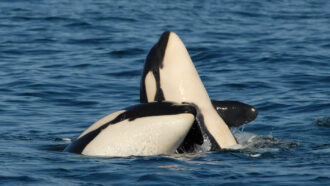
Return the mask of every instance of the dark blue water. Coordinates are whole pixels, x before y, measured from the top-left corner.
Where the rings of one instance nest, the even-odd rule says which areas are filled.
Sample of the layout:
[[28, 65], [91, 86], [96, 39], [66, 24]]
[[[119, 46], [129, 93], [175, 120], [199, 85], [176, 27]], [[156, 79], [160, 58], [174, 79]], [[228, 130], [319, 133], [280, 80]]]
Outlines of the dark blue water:
[[[197, 184], [216, 185], [228, 184], [271, 185], [330, 185], [330, 2], [306, 0], [228, 1], [136, 1], [82, 0], [78, 1], [62, 0], [1, 0], [0, 7], [0, 183], [8, 185], [115, 185], [119, 184], [162, 185], [193, 185]], [[251, 123], [234, 131], [236, 136], [244, 148], [218, 152], [164, 156], [116, 158], [97, 158], [61, 152], [70, 142], [95, 121], [112, 112], [139, 102], [139, 83], [145, 56], [164, 30], [176, 31], [186, 45], [197, 69], [212, 99], [223, 100], [237, 100], [256, 106], [260, 112], [258, 118]]]

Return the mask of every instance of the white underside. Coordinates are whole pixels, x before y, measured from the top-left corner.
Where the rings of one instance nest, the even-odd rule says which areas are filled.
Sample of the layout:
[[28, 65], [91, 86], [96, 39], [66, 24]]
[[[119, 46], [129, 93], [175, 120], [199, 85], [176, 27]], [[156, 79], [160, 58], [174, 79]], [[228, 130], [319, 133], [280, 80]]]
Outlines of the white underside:
[[[157, 89], [156, 84], [156, 80], [152, 72], [153, 71], [149, 71], [145, 78], [145, 85], [147, 85], [146, 91], [147, 99], [149, 100], [153, 100], [155, 97]], [[149, 101], [147, 102], [152, 102], [150, 101]]]
[[[160, 71], [160, 82], [166, 101], [183, 102], [188, 102], [196, 104], [199, 108], [204, 118], [205, 124], [208, 130], [217, 142], [221, 148], [227, 148], [237, 143], [229, 128], [213, 107], [209, 97], [205, 88], [192, 62], [188, 52], [179, 37], [175, 33], [171, 33], [168, 42], [163, 61], [163, 67]], [[150, 101], [148, 95], [148, 101]]]
[[154, 116], [139, 118], [132, 121], [125, 120], [109, 126], [97, 135], [97, 137], [88, 144], [83, 151], [82, 154], [96, 156], [129, 156], [133, 155], [140, 156], [168, 154], [174, 153], [181, 143], [191, 127], [194, 121], [194, 115], [187, 113], [172, 115]]

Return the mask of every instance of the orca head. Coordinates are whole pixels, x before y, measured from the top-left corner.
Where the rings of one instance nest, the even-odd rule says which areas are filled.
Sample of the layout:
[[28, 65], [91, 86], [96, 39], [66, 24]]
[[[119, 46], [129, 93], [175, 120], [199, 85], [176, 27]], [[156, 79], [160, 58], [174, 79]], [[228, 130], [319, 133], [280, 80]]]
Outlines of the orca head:
[[254, 107], [245, 103], [244, 103], [237, 101], [220, 101], [212, 100], [213, 107], [215, 108], [218, 113], [229, 127], [238, 127], [248, 123], [256, 119], [256, 118], [258, 114], [258, 110]]
[[192, 105], [186, 104], [181, 104], [170, 102], [154, 102], [135, 105], [110, 114], [96, 122], [86, 130], [75, 140], [63, 151], [87, 155], [98, 156], [117, 156], [146, 155], [173, 154], [182, 142], [192, 126], [195, 120], [196, 110]]
[[228, 127], [220, 116], [213, 107], [211, 101], [205, 88], [195, 67], [185, 46], [179, 37], [174, 32], [164, 32], [157, 43], [153, 47], [150, 51], [146, 59], [141, 81], [140, 100], [142, 103], [147, 102], [156, 101], [160, 102], [165, 100], [180, 103], [184, 102], [196, 105], [198, 112], [196, 119], [202, 133], [212, 144], [212, 149], [226, 148], [233, 145], [238, 144]]
[[141, 79], [140, 94], [140, 102], [143, 103], [155, 101], [161, 102], [162, 101], [186, 102], [190, 102], [192, 99], [196, 99], [202, 93], [202, 101], [209, 102], [209, 97], [196, 69], [184, 44], [178, 36], [178, 35], [173, 32], [166, 31], [161, 36], [157, 43], [152, 48], [148, 54], [145, 63]]

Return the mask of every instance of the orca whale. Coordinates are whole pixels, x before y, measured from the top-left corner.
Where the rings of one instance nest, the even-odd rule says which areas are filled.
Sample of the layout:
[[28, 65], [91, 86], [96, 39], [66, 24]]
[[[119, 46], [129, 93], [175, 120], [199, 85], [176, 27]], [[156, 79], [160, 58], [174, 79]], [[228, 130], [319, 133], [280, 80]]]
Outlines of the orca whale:
[[154, 103], [141, 104], [126, 108], [108, 115], [93, 124], [86, 130], [63, 151], [94, 156], [132, 156], [130, 155], [142, 156], [166, 154], [173, 154], [182, 142], [193, 124], [195, 119], [196, 113], [195, 107], [188, 104], [179, 104], [171, 102], [152, 102]]
[[181, 103], [189, 103], [195, 106], [197, 111], [196, 120], [204, 142], [206, 141], [211, 144], [210, 150], [218, 150], [222, 148], [228, 148], [237, 144], [237, 142], [230, 130], [228, 126], [223, 120], [214, 108], [206, 90], [198, 74], [186, 48], [180, 38], [173, 32], [166, 31], [161, 36], [158, 42], [153, 46], [148, 55], [145, 64], [141, 80], [140, 93], [140, 101], [144, 103], [156, 101], [171, 101]]
[[171, 32], [164, 32], [157, 44], [152, 48], [147, 57], [141, 80], [140, 95], [140, 104], [123, 109], [108, 115], [93, 124], [68, 146], [63, 151], [95, 156], [129, 156], [134, 155], [141, 156], [179, 153], [186, 152], [193, 152], [196, 145], [201, 145], [204, 143], [210, 143], [210, 150], [217, 150], [221, 148], [227, 148], [237, 143], [228, 127], [236, 127], [249, 122], [255, 119], [257, 115], [257, 110], [252, 106], [236, 101], [220, 101], [210, 100], [206, 91], [185, 47], [182, 42], [176, 34]]

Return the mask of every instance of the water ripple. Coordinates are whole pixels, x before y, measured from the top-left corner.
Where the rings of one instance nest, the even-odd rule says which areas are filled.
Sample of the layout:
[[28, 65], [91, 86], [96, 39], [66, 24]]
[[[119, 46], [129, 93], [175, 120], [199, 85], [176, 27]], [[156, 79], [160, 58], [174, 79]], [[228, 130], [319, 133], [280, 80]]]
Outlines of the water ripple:
[[[234, 1], [172, 1], [120, 1], [16, 0], [2, 0], [0, 4], [0, 124], [0, 163], [0, 181], [7, 185], [112, 185], [116, 184], [131, 185], [186, 185], [190, 184], [219, 185], [225, 184], [280, 185], [327, 185], [329, 181], [329, 124], [330, 40], [329, 35], [330, 3], [326, 1], [312, 1], [308, 0], [294, 1], [283, 0], [273, 1], [240, 0]], [[98, 119], [119, 109], [138, 103], [141, 71], [147, 53], [164, 30], [175, 31], [185, 43], [210, 97], [217, 100], [238, 100], [255, 106], [259, 111], [258, 118], [245, 126], [244, 132], [234, 132], [243, 148], [216, 152], [145, 157], [109, 158], [91, 157], [61, 152], [68, 143]]]

